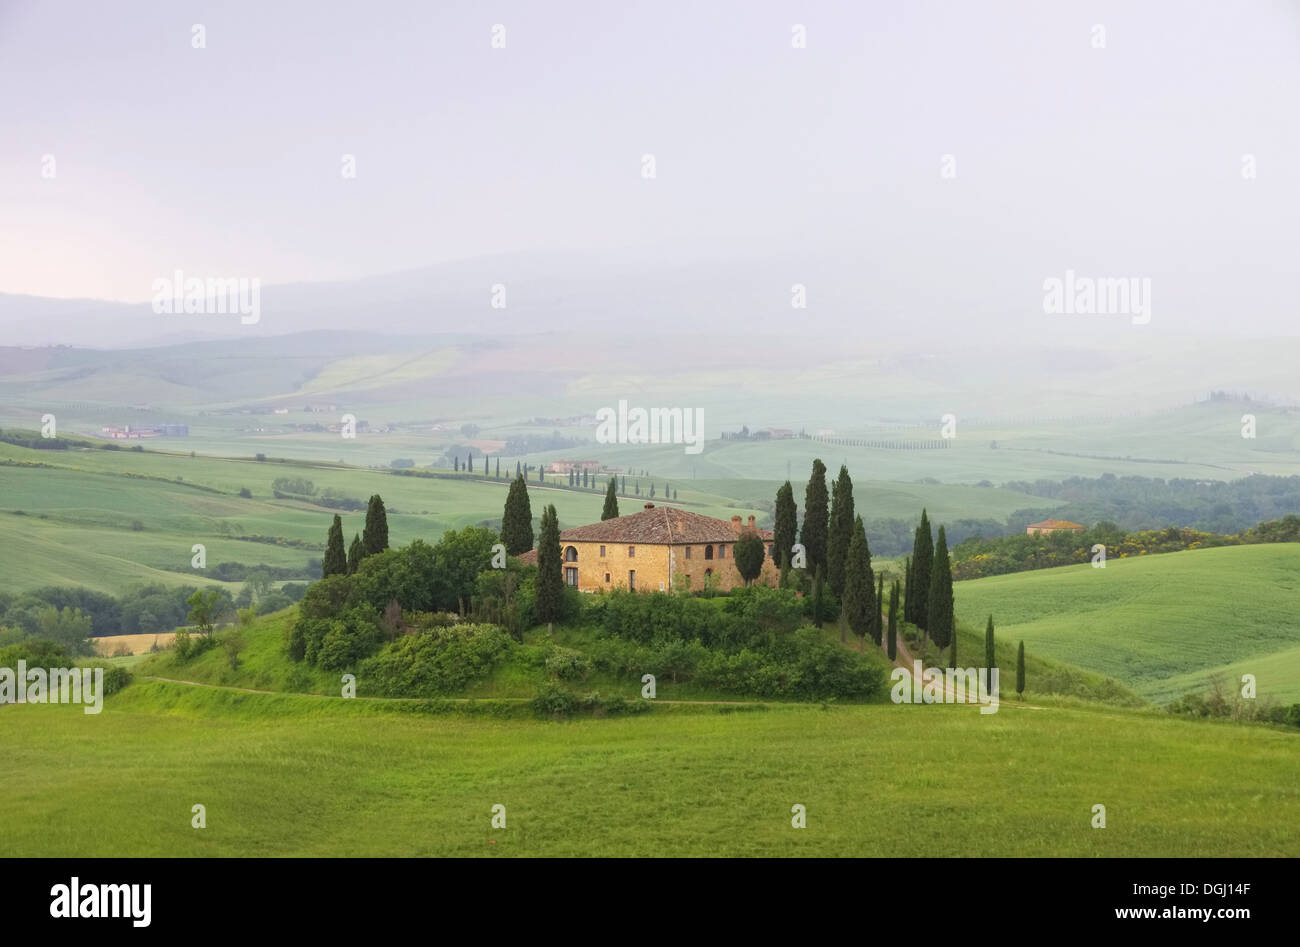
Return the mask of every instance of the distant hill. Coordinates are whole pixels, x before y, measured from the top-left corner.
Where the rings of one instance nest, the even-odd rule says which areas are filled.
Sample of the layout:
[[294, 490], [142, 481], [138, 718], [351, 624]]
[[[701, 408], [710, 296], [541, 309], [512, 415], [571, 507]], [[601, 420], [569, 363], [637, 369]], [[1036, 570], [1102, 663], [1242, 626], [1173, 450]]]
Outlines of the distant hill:
[[1242, 672], [1256, 675], [1259, 696], [1290, 704], [1300, 699], [1300, 616], [1294, 607], [1300, 584], [1300, 544], [1279, 544], [1194, 550], [1133, 559], [1110, 559], [1103, 570], [1083, 565], [959, 582], [954, 587], [957, 615], [971, 626], [981, 627], [988, 613], [993, 615], [999, 640], [1024, 640], [1027, 650], [1106, 674], [1151, 700], [1165, 703], [1190, 691], [1204, 690], [1210, 674], [1221, 673], [1227, 690], [1239, 689]]

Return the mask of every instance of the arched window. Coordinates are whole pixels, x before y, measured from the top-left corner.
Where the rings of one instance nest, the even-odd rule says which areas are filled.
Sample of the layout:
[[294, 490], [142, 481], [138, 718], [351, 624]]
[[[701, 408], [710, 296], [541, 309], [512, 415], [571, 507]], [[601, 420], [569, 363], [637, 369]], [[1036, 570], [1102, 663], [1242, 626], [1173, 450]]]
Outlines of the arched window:
[[571, 546], [565, 548], [564, 557], [565, 561], [570, 562], [575, 562], [578, 560], [578, 556], [576, 548]]
[[714, 551], [712, 545], [706, 545], [704, 551], [705, 553], [704, 558], [707, 560], [712, 560], [714, 557]]

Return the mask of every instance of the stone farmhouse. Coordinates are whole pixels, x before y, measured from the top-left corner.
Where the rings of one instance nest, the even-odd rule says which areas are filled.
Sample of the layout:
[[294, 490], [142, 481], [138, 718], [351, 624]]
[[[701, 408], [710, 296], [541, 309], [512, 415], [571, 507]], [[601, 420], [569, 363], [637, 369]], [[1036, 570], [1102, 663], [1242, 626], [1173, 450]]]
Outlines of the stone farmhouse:
[[[619, 588], [640, 591], [672, 591], [674, 576], [682, 576], [688, 590], [702, 589], [708, 576], [716, 590], [727, 590], [745, 584], [734, 564], [734, 542], [745, 532], [755, 532], [765, 541], [766, 551], [762, 571], [754, 583], [776, 586], [780, 574], [773, 562], [773, 532], [755, 528], [753, 515], [744, 523], [738, 514], [730, 522], [672, 507], [658, 507], [648, 502], [640, 512], [561, 531], [562, 573], [566, 583], [586, 593]], [[536, 549], [519, 557], [536, 565]]]

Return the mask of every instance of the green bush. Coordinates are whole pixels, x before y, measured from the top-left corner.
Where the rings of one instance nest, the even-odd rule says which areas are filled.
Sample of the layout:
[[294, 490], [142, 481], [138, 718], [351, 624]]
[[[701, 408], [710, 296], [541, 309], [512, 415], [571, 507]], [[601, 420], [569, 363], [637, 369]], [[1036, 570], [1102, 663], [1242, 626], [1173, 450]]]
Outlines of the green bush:
[[547, 682], [538, 689], [530, 704], [533, 710], [538, 716], [549, 717], [559, 717], [566, 716], [574, 712], [578, 703], [575, 697], [568, 691], [554, 682]]
[[402, 697], [435, 697], [458, 693], [471, 683], [485, 676], [514, 646], [513, 640], [498, 626], [463, 623], [452, 627], [441, 628], [402, 637], [384, 647], [379, 653], [365, 662], [358, 672], [358, 676], [365, 679], [368, 692], [381, 696]]
[[554, 647], [545, 661], [545, 669], [557, 680], [576, 681], [584, 679], [591, 670], [591, 661], [579, 651], [573, 649], [558, 647]]

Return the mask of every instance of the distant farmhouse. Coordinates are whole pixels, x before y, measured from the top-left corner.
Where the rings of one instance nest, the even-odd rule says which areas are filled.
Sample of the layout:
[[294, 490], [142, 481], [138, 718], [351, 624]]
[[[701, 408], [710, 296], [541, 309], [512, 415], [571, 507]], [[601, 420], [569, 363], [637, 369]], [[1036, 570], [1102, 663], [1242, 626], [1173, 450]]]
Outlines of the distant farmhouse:
[[[766, 555], [756, 584], [776, 585], [780, 574], [772, 560], [773, 532], [755, 528], [753, 515], [743, 524], [740, 515], [733, 516], [730, 522], [671, 507], [657, 507], [647, 502], [641, 512], [561, 531], [560, 538], [565, 583], [587, 593], [618, 588], [639, 591], [671, 591], [673, 576], [684, 574], [688, 589], [701, 589], [709, 576], [715, 589], [722, 591], [745, 584], [734, 564], [734, 543], [743, 533], [753, 531], [766, 542]], [[536, 549], [522, 554], [522, 560], [536, 565]]]
[[547, 472], [567, 475], [570, 471], [595, 473], [601, 470], [601, 466], [598, 461], [588, 460], [575, 461], [571, 460], [557, 460], [549, 464]]
[[1045, 535], [1060, 531], [1073, 532], [1082, 532], [1087, 528], [1083, 525], [1063, 520], [1050, 519], [1027, 525], [1026, 533], [1030, 535], [1041, 534]]

